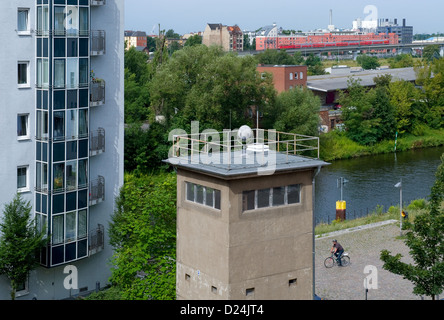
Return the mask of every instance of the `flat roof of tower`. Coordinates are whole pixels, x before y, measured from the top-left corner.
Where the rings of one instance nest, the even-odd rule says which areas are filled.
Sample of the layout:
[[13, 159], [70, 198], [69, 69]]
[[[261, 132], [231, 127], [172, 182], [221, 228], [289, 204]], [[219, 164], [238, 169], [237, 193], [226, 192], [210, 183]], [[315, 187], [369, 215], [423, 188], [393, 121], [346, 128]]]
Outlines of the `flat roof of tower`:
[[227, 163], [228, 157], [228, 152], [220, 153], [220, 161], [215, 158], [210, 163], [206, 162], [210, 159], [202, 159], [198, 156], [191, 156], [170, 158], [163, 161], [182, 169], [188, 170], [226, 179], [232, 179], [240, 177], [251, 176], [270, 175], [276, 173], [290, 172], [321, 167], [330, 164], [319, 159], [273, 151], [259, 152], [248, 152], [238, 151], [236, 152], [231, 152], [231, 163]]
[[[319, 138], [291, 133], [278, 132], [274, 130], [252, 129], [243, 125], [239, 130], [196, 134], [182, 134], [173, 136], [173, 144], [168, 158], [164, 162], [176, 167], [226, 179], [231, 179], [248, 176], [264, 175], [310, 169], [325, 166], [330, 164], [319, 159]], [[223, 142], [219, 141], [222, 133]]]

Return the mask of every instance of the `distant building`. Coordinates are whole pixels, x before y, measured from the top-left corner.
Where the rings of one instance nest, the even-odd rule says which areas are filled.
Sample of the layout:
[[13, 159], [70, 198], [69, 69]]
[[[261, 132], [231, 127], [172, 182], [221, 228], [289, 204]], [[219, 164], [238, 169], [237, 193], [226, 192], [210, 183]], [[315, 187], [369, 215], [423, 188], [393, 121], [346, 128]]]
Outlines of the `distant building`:
[[273, 82], [276, 90], [280, 93], [288, 90], [298, 86], [301, 87], [301, 86], [306, 87], [307, 83], [307, 66], [303, 65], [259, 65], [256, 70], [261, 73], [267, 72], [273, 74]]
[[375, 86], [374, 78], [379, 76], [390, 75], [393, 81], [404, 80], [404, 81], [415, 82], [416, 78], [416, 74], [413, 67], [390, 69], [381, 67], [379, 70], [362, 70], [362, 68], [349, 68], [344, 65], [339, 68], [332, 68], [331, 74], [315, 76], [309, 76], [307, 80], [307, 88], [311, 90], [315, 96], [319, 97], [321, 104], [321, 110], [320, 114], [322, 131], [327, 132], [337, 127], [341, 122], [341, 106], [338, 104], [339, 92], [348, 89], [348, 83], [350, 78], [358, 79], [363, 87], [371, 88]]
[[221, 23], [216, 24], [208, 23], [204, 31], [203, 35], [202, 44], [207, 45], [205, 46], [217, 45], [222, 47], [224, 51], [243, 51], [243, 33], [238, 25], [232, 26], [228, 26], [220, 24]]
[[380, 21], [376, 30], [377, 33], [382, 33], [389, 34], [393, 33], [398, 35], [399, 39], [399, 43], [404, 44], [411, 44], [413, 41], [413, 26], [406, 26], [406, 19], [403, 18], [402, 25], [398, 25], [398, 20], [395, 18], [393, 22], [386, 19]]
[[124, 34], [125, 44], [126, 42], [125, 50], [127, 50], [132, 47], [140, 47], [144, 48], [147, 47], [147, 37], [146, 32], [140, 31], [125, 31]]

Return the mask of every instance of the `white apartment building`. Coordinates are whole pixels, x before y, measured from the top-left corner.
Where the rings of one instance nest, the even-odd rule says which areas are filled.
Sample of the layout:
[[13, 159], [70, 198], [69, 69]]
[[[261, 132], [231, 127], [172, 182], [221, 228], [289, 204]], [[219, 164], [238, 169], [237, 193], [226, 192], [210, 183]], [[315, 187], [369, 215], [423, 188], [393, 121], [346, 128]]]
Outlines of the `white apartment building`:
[[[40, 253], [40, 266], [32, 272], [17, 294], [17, 300], [44, 300], [68, 298], [106, 286], [111, 274], [109, 260], [113, 253], [107, 239], [110, 217], [114, 211], [115, 199], [123, 183], [124, 101], [124, 0], [15, 0], [0, 2], [0, 37], [6, 45], [0, 49], [0, 185], [0, 217], [6, 203], [10, 202], [18, 191], [33, 206], [32, 215], [37, 218], [38, 226], [46, 225], [48, 244]], [[5, 276], [0, 276], [0, 299], [10, 299], [10, 282]]]

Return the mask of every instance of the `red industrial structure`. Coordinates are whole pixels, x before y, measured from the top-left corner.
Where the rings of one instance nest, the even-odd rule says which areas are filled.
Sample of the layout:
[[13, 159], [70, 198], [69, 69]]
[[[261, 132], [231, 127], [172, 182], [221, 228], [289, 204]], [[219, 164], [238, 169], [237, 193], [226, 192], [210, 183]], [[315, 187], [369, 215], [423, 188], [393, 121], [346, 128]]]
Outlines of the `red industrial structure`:
[[330, 47], [334, 48], [338, 47], [359, 46], [367, 46], [386, 44], [399, 44], [399, 36], [395, 33], [388, 33], [373, 34], [375, 33], [359, 34], [354, 33], [346, 34], [324, 33], [322, 34], [318, 34], [301, 36], [297, 35], [280, 35], [276, 37], [260, 36], [256, 36], [256, 50], [260, 51], [268, 49], [291, 49], [314, 48], [321, 48]]

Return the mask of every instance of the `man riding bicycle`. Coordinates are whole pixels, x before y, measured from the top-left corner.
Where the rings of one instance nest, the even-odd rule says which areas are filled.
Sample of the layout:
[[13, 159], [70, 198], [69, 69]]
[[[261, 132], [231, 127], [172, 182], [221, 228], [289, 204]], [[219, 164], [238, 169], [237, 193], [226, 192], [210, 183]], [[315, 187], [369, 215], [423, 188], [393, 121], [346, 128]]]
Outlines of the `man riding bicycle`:
[[338, 243], [336, 239], [334, 240], [333, 241], [333, 245], [330, 251], [332, 253], [336, 256], [337, 260], [339, 266], [342, 266], [341, 259], [341, 257], [344, 251], [343, 247]]

